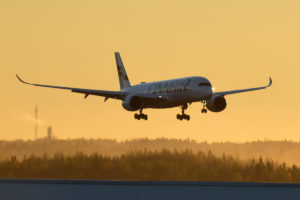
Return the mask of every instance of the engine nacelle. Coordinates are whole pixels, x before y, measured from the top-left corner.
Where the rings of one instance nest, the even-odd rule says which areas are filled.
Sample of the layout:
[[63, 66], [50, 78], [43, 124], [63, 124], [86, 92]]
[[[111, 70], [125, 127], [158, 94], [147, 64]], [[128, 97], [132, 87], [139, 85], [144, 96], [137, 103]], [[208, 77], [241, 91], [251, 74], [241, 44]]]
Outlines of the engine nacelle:
[[219, 112], [223, 111], [226, 107], [227, 106], [226, 99], [222, 96], [213, 95], [207, 102], [207, 105], [206, 105], [208, 109], [209, 110], [213, 112]]
[[122, 104], [123, 108], [129, 111], [134, 111], [138, 110], [143, 106], [143, 102], [141, 98], [139, 96], [131, 95], [129, 96], [128, 96], [124, 99]]

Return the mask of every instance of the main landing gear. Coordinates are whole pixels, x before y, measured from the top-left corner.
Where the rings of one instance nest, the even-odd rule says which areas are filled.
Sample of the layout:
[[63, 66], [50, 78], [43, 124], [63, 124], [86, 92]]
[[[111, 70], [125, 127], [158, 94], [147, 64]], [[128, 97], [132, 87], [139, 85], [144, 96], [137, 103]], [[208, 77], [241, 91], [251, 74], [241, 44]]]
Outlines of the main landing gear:
[[142, 110], [144, 109], [140, 109], [139, 114], [137, 113], [134, 114], [134, 118], [138, 120], [143, 119], [143, 120], [147, 120], [148, 118], [148, 116], [147, 115], [142, 113]]
[[207, 113], [207, 109], [206, 108], [207, 102], [203, 100], [202, 102], [203, 104], [203, 109], [200, 111], [203, 113]]
[[182, 114], [177, 114], [177, 119], [179, 120], [183, 120], [184, 119], [189, 121], [190, 119], [190, 115], [187, 115], [183, 112], [188, 108], [188, 105], [186, 104], [181, 106], [182, 112]]

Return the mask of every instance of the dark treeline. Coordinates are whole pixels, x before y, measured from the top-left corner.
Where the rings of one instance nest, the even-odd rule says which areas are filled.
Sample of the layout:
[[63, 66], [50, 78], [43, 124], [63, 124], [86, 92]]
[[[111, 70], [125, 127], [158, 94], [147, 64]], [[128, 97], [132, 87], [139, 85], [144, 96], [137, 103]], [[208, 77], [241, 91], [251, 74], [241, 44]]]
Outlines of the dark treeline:
[[55, 139], [51, 140], [41, 139], [33, 141], [31, 140], [26, 141], [22, 140], [10, 141], [0, 141], [0, 161], [15, 155], [17, 159], [21, 159], [25, 156], [29, 156], [34, 153], [37, 156], [42, 156], [46, 154], [50, 157], [54, 156], [56, 152], [61, 152], [65, 155], [75, 155], [78, 151], [88, 155], [96, 153], [106, 156], [118, 156], [130, 152], [139, 150], [158, 151], [165, 149], [172, 151], [175, 150], [180, 151], [188, 149], [195, 153], [199, 151], [206, 153], [211, 150], [216, 156], [222, 156], [224, 153], [243, 160], [247, 160], [253, 158], [257, 159], [261, 157], [265, 159], [271, 159], [280, 162], [285, 162], [290, 166], [295, 164], [300, 166], [300, 158], [299, 154], [300, 150], [300, 142], [284, 141], [260, 141], [240, 143], [224, 142], [209, 143], [205, 142], [197, 142], [194, 140], [185, 139], [187, 140], [173, 139], [160, 138], [158, 139], [139, 139], [123, 141], [119, 142], [115, 140], [103, 139], [77, 139], [63, 140]]
[[62, 153], [56, 153], [52, 158], [46, 155], [39, 157], [32, 155], [24, 158], [20, 160], [15, 157], [0, 162], [0, 178], [36, 178], [59, 179], [94, 179], [117, 180], [166, 180], [189, 181], [224, 181], [269, 182], [300, 182], [300, 169], [296, 166], [286, 166], [284, 163], [280, 164], [271, 160], [253, 159], [243, 161], [225, 154], [219, 157], [210, 152], [206, 153], [200, 151], [195, 153], [190, 150], [176, 151], [163, 150], [161, 151], [136, 151], [119, 156], [111, 157], [94, 154], [88, 155], [81, 153], [77, 153], [71, 156], [66, 156]]

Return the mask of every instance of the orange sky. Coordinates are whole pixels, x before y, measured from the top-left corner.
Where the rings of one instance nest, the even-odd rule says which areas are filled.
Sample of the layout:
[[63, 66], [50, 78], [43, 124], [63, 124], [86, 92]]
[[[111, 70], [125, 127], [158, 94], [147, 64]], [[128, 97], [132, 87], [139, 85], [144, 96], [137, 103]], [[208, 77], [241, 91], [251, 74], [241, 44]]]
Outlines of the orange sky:
[[[1, 94], [0, 139], [33, 139], [33, 124], [29, 117], [34, 115], [34, 105], [39, 104], [40, 118], [45, 123], [40, 126], [39, 136], [44, 136], [48, 125], [53, 126], [54, 134], [60, 138], [75, 138], [79, 137], [94, 138], [115, 138], [120, 140], [143, 137], [191, 138], [200, 141], [236, 141], [276, 139], [300, 140], [300, 121], [299, 117], [300, 105], [299, 81], [300, 69], [300, 1], [294, 0], [253, 0], [249, 1], [231, 0], [227, 1], [171, 0], [111, 0], [107, 1], [91, 0], [82, 1], [74, 0], [25, 0], [2, 0], [0, 4], [0, 88]], [[191, 122], [175, 120], [180, 108], [160, 110], [145, 110], [150, 119], [146, 122], [133, 120], [133, 113], [123, 110], [120, 101], [108, 100], [105, 104], [102, 97], [89, 96], [85, 101], [83, 95], [52, 89], [32, 87], [20, 84], [15, 77], [15, 72], [27, 81], [58, 85], [97, 89], [118, 90], [119, 86], [113, 51], [120, 51], [131, 83], [145, 82], [195, 75], [205, 76], [210, 79], [217, 91], [253, 87], [267, 84], [269, 75], [273, 77], [274, 84], [269, 90], [227, 96], [228, 108], [220, 113], [201, 114], [202, 103], [193, 103], [187, 111], [191, 116]]]

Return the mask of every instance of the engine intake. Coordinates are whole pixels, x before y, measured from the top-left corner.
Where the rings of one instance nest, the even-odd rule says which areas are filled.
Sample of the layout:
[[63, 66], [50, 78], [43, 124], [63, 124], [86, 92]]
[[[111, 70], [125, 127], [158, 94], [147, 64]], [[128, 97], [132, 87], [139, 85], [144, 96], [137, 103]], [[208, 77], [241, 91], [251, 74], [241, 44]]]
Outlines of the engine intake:
[[207, 102], [207, 107], [210, 111], [215, 112], [219, 112], [223, 111], [226, 107], [227, 106], [226, 99], [222, 96], [217, 96], [215, 95], [211, 97]]
[[143, 105], [143, 103], [142, 99], [138, 96], [130, 95], [132, 96], [128, 96], [124, 99], [122, 104], [123, 108], [129, 111], [135, 111], [141, 109]]

